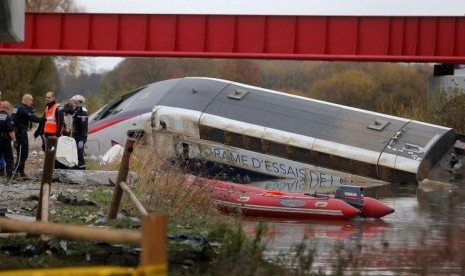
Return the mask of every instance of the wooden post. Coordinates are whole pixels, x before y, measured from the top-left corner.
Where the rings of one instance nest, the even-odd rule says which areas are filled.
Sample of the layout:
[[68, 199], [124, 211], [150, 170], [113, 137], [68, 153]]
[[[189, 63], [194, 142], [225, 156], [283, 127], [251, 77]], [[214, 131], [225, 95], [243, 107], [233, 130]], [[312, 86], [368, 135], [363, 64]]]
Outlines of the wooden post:
[[130, 199], [135, 206], [138, 211], [140, 216], [144, 216], [148, 215], [147, 211], [146, 210], [137, 198], [132, 192], [129, 188], [125, 183], [126, 182], [120, 182], [119, 184], [124, 192], [128, 195]]
[[161, 270], [167, 272], [167, 216], [162, 214], [153, 214], [142, 217], [142, 250], [139, 262], [141, 266], [149, 266], [156, 267], [157, 272]]
[[137, 246], [141, 246], [141, 234], [139, 231], [129, 230], [119, 230], [82, 226], [71, 225], [56, 223], [50, 223], [37, 221], [29, 222], [13, 220], [12, 219], [0, 217], [0, 229], [4, 232], [25, 232], [34, 235], [47, 235], [76, 240], [99, 241], [99, 242], [116, 243], [129, 244]]
[[117, 215], [121, 201], [123, 192], [119, 183], [122, 182], [126, 182], [129, 171], [129, 163], [130, 157], [133, 151], [133, 147], [136, 140], [132, 138], [128, 138], [125, 147], [122, 159], [118, 173], [116, 184], [114, 188], [109, 211], [108, 215], [108, 219], [116, 219]]
[[46, 138], [46, 147], [45, 158], [42, 177], [41, 186], [39, 197], [38, 209], [37, 211], [36, 220], [42, 220], [42, 211], [48, 211], [48, 200], [45, 207], [44, 205], [42, 201], [43, 197], [49, 197], [50, 188], [50, 184], [47, 194], [44, 194], [44, 183], [52, 183], [52, 180], [55, 162], [57, 143], [57, 137], [51, 136]]
[[44, 222], [47, 222], [48, 220], [49, 205], [50, 187], [51, 186], [50, 183], [42, 183], [41, 190], [43, 193], [41, 198], [40, 199], [42, 203], [41, 217], [40, 220]]
[[0, 233], [0, 238], [10, 238], [27, 237], [28, 235], [28, 234], [24, 232], [19, 232], [15, 233]]

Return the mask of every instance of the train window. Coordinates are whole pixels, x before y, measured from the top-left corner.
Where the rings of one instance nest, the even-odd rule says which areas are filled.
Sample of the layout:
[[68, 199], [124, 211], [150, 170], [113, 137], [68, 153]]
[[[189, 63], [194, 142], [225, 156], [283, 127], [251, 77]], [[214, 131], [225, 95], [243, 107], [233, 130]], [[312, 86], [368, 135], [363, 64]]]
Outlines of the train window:
[[160, 124], [161, 129], [166, 130], [167, 128], [167, 126], [165, 122], [161, 120], [160, 120], [159, 124]]
[[412, 173], [398, 170], [396, 170], [396, 175], [395, 182], [397, 182], [403, 184], [416, 184], [417, 182], [416, 175]]
[[184, 160], [188, 160], [189, 158], [189, 145], [186, 143], [182, 143], [182, 157]]
[[260, 138], [257, 138], [249, 136], [244, 135], [243, 137], [244, 149], [245, 149], [257, 152], [263, 153], [262, 146], [262, 142]]
[[211, 127], [206, 126], [202, 125], [199, 125], [199, 135], [201, 139], [206, 139], [207, 135], [208, 137], [208, 132], [212, 131], [211, 130]]
[[379, 179], [384, 181], [393, 183], [410, 184], [415, 184], [417, 183], [417, 179], [415, 174], [394, 169], [382, 166], [379, 166]]
[[352, 172], [353, 174], [371, 177], [377, 178], [377, 167], [375, 164], [371, 164], [364, 162], [353, 160], [352, 161]]
[[347, 158], [331, 155], [330, 157], [330, 161], [331, 167], [338, 170], [347, 172], [351, 172], [352, 170], [352, 160]]
[[262, 139], [261, 141], [262, 147], [262, 151], [265, 153], [267, 153], [269, 148], [269, 141], [267, 140]]
[[378, 166], [378, 175], [379, 179], [388, 182], [395, 182], [395, 173], [394, 169], [388, 167], [382, 166]]
[[133, 96], [145, 87], [143, 87], [126, 94], [110, 103], [103, 109], [102, 110], [98, 117], [96, 117], [96, 120], [100, 120], [112, 115], [116, 114], [122, 110], [127, 107], [128, 104], [132, 102], [134, 98]]
[[102, 109], [102, 114], [100, 115], [98, 119], [103, 119], [113, 114], [113, 112], [122, 101], [123, 99], [121, 98], [111, 103], [103, 110]]
[[305, 163], [311, 164], [311, 150], [307, 149], [300, 148], [292, 146], [288, 146], [288, 153], [289, 159]]
[[328, 167], [329, 169], [330, 165], [330, 156], [329, 154], [313, 151], [312, 152], [312, 163], [318, 166]]
[[199, 128], [200, 134], [200, 138], [203, 139], [224, 144], [225, 142], [225, 134], [224, 130], [219, 129], [203, 125], [200, 125]]
[[153, 94], [153, 89], [144, 89], [148, 87], [146, 85], [135, 92], [140, 91], [142, 91], [141, 92], [137, 94], [136, 100], [138, 101], [146, 99]]
[[135, 97], [130, 97], [126, 99], [125, 99], [117, 106], [113, 109], [112, 114], [116, 114], [125, 109], [132, 103], [135, 101]]
[[243, 148], [243, 138], [241, 134], [230, 132], [225, 131], [225, 144], [228, 145], [240, 148]]
[[263, 139], [262, 144], [264, 152], [272, 155], [282, 157], [287, 158], [287, 148], [285, 144], [277, 143], [272, 141], [264, 140]]

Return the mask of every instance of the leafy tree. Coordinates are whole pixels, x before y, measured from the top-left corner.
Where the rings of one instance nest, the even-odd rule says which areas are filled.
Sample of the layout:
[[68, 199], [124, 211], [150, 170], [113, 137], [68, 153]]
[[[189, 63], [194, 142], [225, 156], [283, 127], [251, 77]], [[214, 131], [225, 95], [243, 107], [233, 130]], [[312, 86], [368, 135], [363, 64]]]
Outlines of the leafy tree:
[[130, 58], [125, 60], [119, 65], [117, 69], [118, 73], [118, 79], [119, 83], [115, 86], [121, 88], [125, 87], [129, 87], [134, 88], [148, 84], [157, 81], [166, 79], [171, 78], [172, 68], [173, 70], [172, 63], [167, 60], [169, 59], [147, 58]]
[[229, 80], [241, 82], [253, 85], [260, 85], [260, 79], [259, 68], [255, 62], [251, 60], [218, 60], [218, 74], [215, 75], [215, 77], [221, 77]]
[[447, 89], [436, 91], [432, 94], [430, 106], [427, 115], [427, 119], [433, 123], [450, 127], [456, 129], [460, 133], [465, 133], [465, 95], [463, 90], [456, 88]]
[[310, 63], [291, 61], [282, 61], [278, 62], [274, 61], [258, 61], [257, 63], [260, 69], [260, 85], [267, 87], [272, 87], [277, 90], [287, 91], [291, 89], [299, 89], [306, 78], [302, 78], [303, 66], [304, 64], [308, 64]]
[[417, 106], [422, 107], [426, 104], [428, 75], [419, 72], [414, 66], [396, 63], [369, 63], [367, 69], [374, 73], [373, 78], [378, 85], [378, 90], [379, 96], [377, 99], [377, 109], [383, 112], [397, 115], [396, 113], [399, 109], [399, 107], [404, 105], [416, 107]]
[[116, 91], [110, 82], [104, 82], [101, 86], [101, 88], [100, 93], [96, 94], [91, 97], [88, 98], [86, 102], [86, 106], [89, 112], [89, 113], [93, 113], [99, 109], [104, 105], [110, 102], [119, 96], [123, 95], [127, 91], [119, 91], [119, 93], [115, 94], [115, 90]]
[[32, 94], [35, 98], [42, 99], [44, 95], [48, 90], [53, 89], [53, 85], [55, 69], [52, 57], [24, 56], [0, 56], [0, 86], [3, 92], [2, 98], [10, 101], [14, 104], [21, 101], [22, 95], [26, 93]]
[[[45, 56], [9, 56], [5, 55], [0, 57], [0, 89], [4, 93], [3, 98], [10, 101], [14, 104], [21, 101], [22, 94], [31, 93], [37, 100], [35, 104], [36, 107], [45, 103], [44, 94], [48, 91], [56, 89], [59, 82], [56, 74], [58, 64], [61, 69], [72, 66], [68, 68], [77, 67], [77, 58], [60, 58]], [[75, 5], [73, 0], [28, 0], [25, 2], [27, 11], [38, 12], [64, 12], [77, 11], [79, 8]]]
[[315, 82], [310, 93], [316, 98], [332, 102], [371, 110], [375, 109], [374, 102], [376, 95], [375, 93], [377, 86], [376, 84], [370, 76], [364, 72], [355, 70], [350, 70], [339, 73], [335, 73], [331, 77], [321, 80]]
[[59, 94], [58, 100], [68, 99], [77, 94], [81, 94], [85, 97], [93, 96], [100, 91], [103, 75], [96, 73], [90, 73], [83, 71], [76, 75], [67, 73], [68, 72], [60, 71], [56, 74], [58, 74], [58, 79], [61, 80], [60, 86], [57, 90]]

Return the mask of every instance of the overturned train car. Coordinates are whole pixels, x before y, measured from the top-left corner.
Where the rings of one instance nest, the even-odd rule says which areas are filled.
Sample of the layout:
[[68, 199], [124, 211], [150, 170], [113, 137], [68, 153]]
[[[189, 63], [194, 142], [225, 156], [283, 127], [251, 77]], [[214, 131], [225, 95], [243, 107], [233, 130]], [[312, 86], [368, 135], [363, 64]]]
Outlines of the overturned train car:
[[103, 154], [115, 143], [124, 144], [128, 136], [143, 136], [161, 154], [168, 154], [184, 159], [198, 159], [214, 162], [276, 177], [308, 179], [344, 184], [352, 183], [358, 185], [390, 182], [399, 183], [417, 183], [425, 178], [447, 183], [465, 183], [463, 170], [465, 143], [465, 136], [457, 133], [454, 129], [325, 102], [219, 79], [194, 77], [161, 81], [142, 87], [123, 96], [104, 106], [90, 117], [87, 154]]

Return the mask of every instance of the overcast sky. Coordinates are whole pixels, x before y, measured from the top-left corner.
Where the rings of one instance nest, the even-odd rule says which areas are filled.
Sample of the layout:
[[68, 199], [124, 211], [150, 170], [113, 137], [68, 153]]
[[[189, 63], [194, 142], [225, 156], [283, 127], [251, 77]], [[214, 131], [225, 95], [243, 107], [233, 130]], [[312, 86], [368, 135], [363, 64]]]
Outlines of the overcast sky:
[[85, 7], [88, 12], [109, 13], [144, 13], [167, 14], [249, 14], [272, 15], [395, 15], [401, 16], [410, 15], [426, 16], [430, 15], [453, 16], [465, 16], [465, 0], [109, 0], [74, 0], [79, 5]]
[[[76, 4], [90, 13], [138, 13], [161, 14], [242, 14], [277, 15], [350, 15], [393, 16], [465, 16], [465, 0], [75, 0]], [[96, 70], [113, 68], [123, 58], [105, 57], [88, 59]]]

